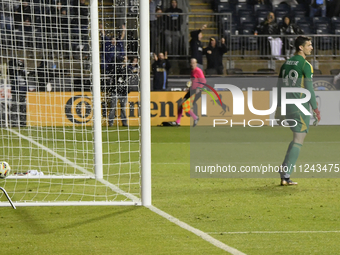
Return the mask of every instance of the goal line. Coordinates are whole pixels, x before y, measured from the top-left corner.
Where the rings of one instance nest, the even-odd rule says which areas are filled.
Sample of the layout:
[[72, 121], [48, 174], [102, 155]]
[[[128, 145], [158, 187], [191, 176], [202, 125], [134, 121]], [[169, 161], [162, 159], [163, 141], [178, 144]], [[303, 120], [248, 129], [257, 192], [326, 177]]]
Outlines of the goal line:
[[[131, 200], [132, 201], [91, 201], [89, 202], [85, 201], [75, 202], [71, 201], [57, 202], [32, 202], [34, 203], [26, 202], [15, 202], [15, 206], [59, 206], [82, 205], [142, 205], [141, 199], [121, 189], [115, 185], [103, 179], [96, 179], [98, 181], [118, 194], [122, 195]], [[37, 146], [61, 160], [72, 167], [82, 172], [83, 175], [39, 175], [36, 176], [32, 175], [22, 175], [24, 176], [16, 175], [11, 175], [6, 179], [73, 179], [95, 179], [95, 175], [82, 167], [77, 165], [66, 158], [60, 155], [52, 150], [28, 137], [12, 129], [7, 128], [8, 131], [13, 133], [19, 137], [28, 141]], [[0, 202], [0, 206], [11, 206], [6, 202]]]

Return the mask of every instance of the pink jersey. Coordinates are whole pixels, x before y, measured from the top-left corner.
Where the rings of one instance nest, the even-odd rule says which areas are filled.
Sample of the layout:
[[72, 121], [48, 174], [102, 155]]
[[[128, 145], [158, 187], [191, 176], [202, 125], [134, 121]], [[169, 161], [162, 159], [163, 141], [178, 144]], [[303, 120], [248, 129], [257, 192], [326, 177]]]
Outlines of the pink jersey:
[[204, 85], [199, 83], [199, 82], [204, 83], [206, 83], [206, 79], [205, 78], [202, 70], [198, 67], [197, 67], [191, 71], [191, 76], [192, 84], [191, 89], [196, 89], [198, 87], [202, 88]]

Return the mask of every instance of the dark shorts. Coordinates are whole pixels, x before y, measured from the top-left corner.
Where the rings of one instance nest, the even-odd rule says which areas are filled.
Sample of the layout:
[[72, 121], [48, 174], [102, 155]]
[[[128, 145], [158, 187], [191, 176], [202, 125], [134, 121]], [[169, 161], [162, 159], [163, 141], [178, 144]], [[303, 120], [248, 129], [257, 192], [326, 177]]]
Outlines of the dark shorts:
[[[295, 127], [291, 127], [291, 129], [293, 132], [300, 133], [308, 133], [310, 120], [310, 116], [308, 115], [304, 115], [302, 112], [298, 111], [293, 113], [289, 113], [286, 115], [286, 119], [292, 119], [292, 121], [288, 121], [289, 125], [292, 126], [296, 125]], [[294, 120], [296, 121], [293, 121]]]

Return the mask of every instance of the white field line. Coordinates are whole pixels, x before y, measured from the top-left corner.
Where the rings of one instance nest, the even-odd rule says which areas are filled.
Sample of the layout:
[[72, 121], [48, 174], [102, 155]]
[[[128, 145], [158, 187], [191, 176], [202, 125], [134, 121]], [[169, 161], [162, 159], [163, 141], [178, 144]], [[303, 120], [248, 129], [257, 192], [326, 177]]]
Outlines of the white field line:
[[163, 163], [160, 162], [156, 163], [151, 163], [153, 164], [168, 165], [177, 165], [186, 164], [190, 164], [190, 162], [167, 162]]
[[[163, 165], [173, 165], [190, 164], [190, 162], [163, 162], [165, 163], [160, 162], [152, 163], [152, 164]], [[336, 164], [329, 161], [324, 162], [322, 161], [313, 162], [307, 161], [309, 162], [300, 162], [299, 164], [303, 165], [304, 164]], [[255, 165], [262, 164], [259, 162], [247, 162], [244, 161], [240, 162], [229, 162], [235, 165], [236, 164], [245, 164], [249, 165], [253, 164]], [[273, 161], [266, 161], [266, 164], [273, 164], [281, 165], [277, 162]]]
[[[83, 173], [88, 175], [94, 178], [94, 174], [88, 171], [84, 168], [78, 165], [66, 158], [57, 153], [45, 146], [26, 136], [19, 133], [12, 129], [7, 128], [7, 130], [26, 140], [43, 149], [57, 158], [61, 160], [67, 164], [82, 172]], [[115, 185], [112, 184], [107, 181], [102, 179], [98, 179], [101, 183], [109, 187], [114, 191], [119, 194], [121, 194], [125, 196], [135, 202], [138, 203], [140, 202], [140, 199], [122, 190]]]
[[168, 220], [173, 223], [186, 230], [191, 232], [217, 247], [234, 255], [245, 255], [245, 253], [243, 253], [234, 248], [229, 246], [214, 238], [208, 234], [185, 223], [165, 212], [153, 206], [148, 206], [147, 208]]
[[238, 234], [290, 234], [313, 233], [340, 233], [340, 231], [338, 230], [333, 230], [335, 231], [329, 230], [331, 231], [254, 231], [236, 232], [206, 232], [207, 234], [212, 235], [226, 235], [231, 234], [229, 235]]
[[[247, 255], [239, 251], [238, 250], [227, 245], [214, 238], [208, 234], [187, 224], [187, 223], [183, 222], [167, 213], [151, 205], [151, 206], [146, 207], [157, 214], [173, 223], [182, 228], [200, 237], [215, 246], [219, 248], [228, 252], [233, 255]], [[12, 132], [22, 138], [27, 140], [31, 142], [37, 146], [45, 150], [61, 160], [84, 173], [89, 174], [93, 176], [93, 174], [89, 172], [85, 169], [77, 165], [66, 158], [62, 156], [43, 145], [9, 128], [8, 131]], [[125, 192], [109, 182], [104, 180], [100, 180], [103, 184], [108, 186], [118, 193], [124, 195], [129, 198], [133, 201], [140, 201], [139, 198], [131, 194]]]
[[[220, 144], [252, 144], [256, 143], [267, 144], [275, 143], [277, 144], [282, 143], [286, 144], [288, 142], [289, 144], [289, 141], [283, 141], [279, 142], [275, 141], [269, 142], [271, 141], [258, 141], [254, 142], [224, 142]], [[340, 141], [331, 141], [319, 142], [305, 141], [304, 144], [318, 144], [322, 143], [329, 144], [336, 144], [340, 143]], [[191, 144], [191, 142], [154, 142], [151, 144]], [[209, 143], [213, 144], [220, 143], [218, 142], [192, 142], [193, 146], [195, 144], [209, 144]]]

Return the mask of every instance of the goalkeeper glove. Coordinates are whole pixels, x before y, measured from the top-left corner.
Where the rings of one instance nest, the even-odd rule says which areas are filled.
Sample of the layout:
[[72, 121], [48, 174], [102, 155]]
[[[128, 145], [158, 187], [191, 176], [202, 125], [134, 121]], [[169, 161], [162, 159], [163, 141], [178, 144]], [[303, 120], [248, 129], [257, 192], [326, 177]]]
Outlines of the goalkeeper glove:
[[317, 107], [314, 111], [313, 109], [313, 116], [315, 120], [313, 123], [314, 126], [317, 126], [321, 119], [320, 112]]
[[284, 119], [285, 121], [285, 116], [281, 115], [281, 107], [279, 107], [281, 106], [277, 107], [275, 115], [275, 119], [278, 120], [278, 122], [277, 120], [278, 125], [281, 125], [281, 123]]

